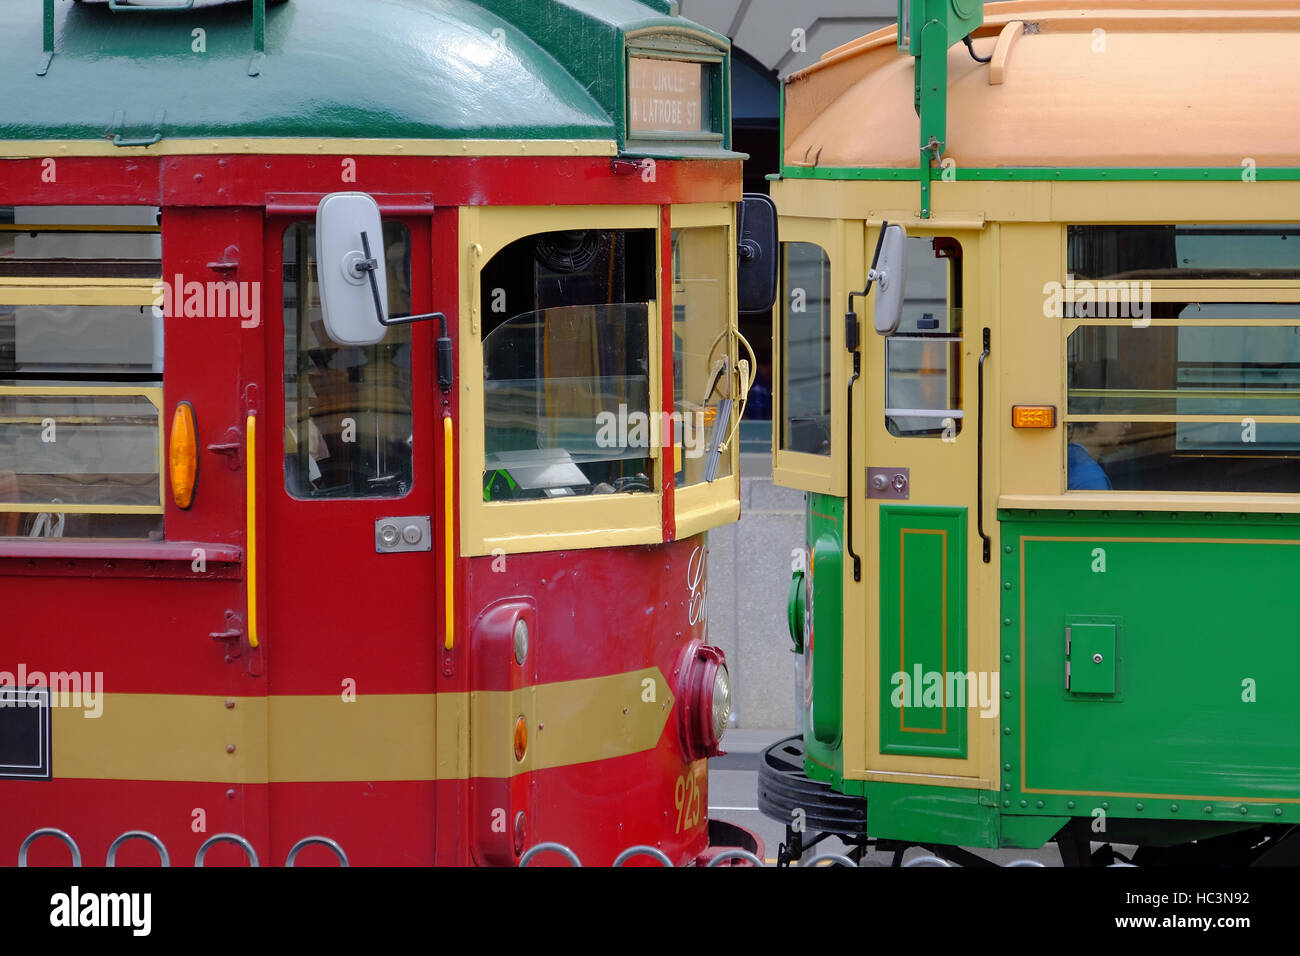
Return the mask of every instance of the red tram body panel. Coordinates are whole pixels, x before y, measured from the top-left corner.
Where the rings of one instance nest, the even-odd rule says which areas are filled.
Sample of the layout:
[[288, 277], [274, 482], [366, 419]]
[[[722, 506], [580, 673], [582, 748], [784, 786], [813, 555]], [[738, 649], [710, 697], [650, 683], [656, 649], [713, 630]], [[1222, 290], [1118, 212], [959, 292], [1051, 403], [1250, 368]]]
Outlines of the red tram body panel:
[[[202, 76], [181, 78], [157, 47], [168, 30], [206, 28], [212, 63], [244, 65], [247, 6], [127, 18], [89, 2], [61, 16], [46, 74], [5, 66], [67, 114], [40, 127], [16, 102], [0, 109], [0, 255], [0, 447], [0, 595], [0, 693], [10, 693], [0, 714], [0, 860], [12, 865], [17, 848], [43, 827], [65, 831], [87, 865], [155, 865], [159, 849], [127, 832], [151, 833], [175, 864], [282, 865], [298, 850], [298, 865], [517, 865], [530, 847], [558, 842], [588, 865], [608, 865], [627, 847], [653, 847], [681, 866], [727, 849], [709, 838], [707, 756], [718, 748], [707, 727], [730, 705], [725, 666], [706, 635], [707, 530], [739, 514], [734, 448], [723, 447], [719, 477], [702, 481], [677, 429], [644, 451], [626, 442], [596, 464], [552, 447], [590, 405], [569, 397], [566, 375], [509, 378], [502, 407], [482, 369], [491, 322], [494, 290], [477, 287], [493, 257], [548, 236], [591, 237], [607, 275], [536, 264], [521, 308], [546, 376], [566, 362], [653, 416], [688, 418], [677, 391], [694, 389], [696, 357], [682, 310], [704, 282], [678, 263], [688, 232], [726, 242], [694, 259], [723, 292], [711, 321], [735, 331], [735, 204], [740, 201], [740, 156], [727, 150], [726, 42], [650, 1], [634, 21], [596, 1], [567, 5], [578, 35], [608, 40], [598, 59], [611, 95], [578, 102], [575, 54], [532, 5], [458, 0], [427, 12], [396, 3], [324, 4], [360, 60], [373, 59], [380, 38], [399, 37], [395, 64], [456, 72], [437, 108], [410, 104], [446, 78], [406, 72], [373, 129], [341, 103], [312, 103], [310, 55], [345, 43], [308, 25], [297, 47], [293, 3], [270, 4], [260, 77], [234, 70], [230, 83], [275, 87], [278, 62], [308, 89], [295, 108], [318, 132], [285, 131], [217, 89], [214, 115], [179, 116], [175, 97], [208, 95]], [[435, 322], [410, 324], [369, 350], [329, 344], [318, 330], [312, 232], [321, 198], [342, 190], [372, 195], [383, 217], [390, 292], [406, 314], [444, 312], [457, 362], [454, 386], [439, 388]], [[698, 71], [699, 140], [655, 136], [629, 119], [629, 58], [669, 62], [664, 37], [677, 37], [677, 56]], [[127, 76], [128, 119], [168, 104], [156, 142], [91, 137], [69, 84], [95, 73], [80, 36], [93, 30], [128, 52], [125, 65], [99, 64], [104, 85]], [[492, 113], [516, 86], [469, 72], [446, 38], [454, 32], [483, 55], [501, 48], [498, 32], [552, 95], [527, 130]], [[525, 409], [542, 448], [566, 458], [567, 487], [526, 485], [508, 447], [531, 423], [497, 425], [498, 408]], [[122, 229], [158, 242], [158, 256], [82, 255], [68, 238]], [[176, 501], [188, 459], [175, 415], [187, 404], [195, 424], [193, 503]], [[70, 849], [48, 834], [25, 847], [30, 865], [64, 865]], [[156, 439], [156, 476], [104, 463]], [[617, 309], [646, 318], [646, 342], [600, 319]], [[101, 216], [129, 208], [157, 209], [156, 224], [121, 226]], [[50, 422], [76, 439], [40, 458], [39, 430]], [[79, 325], [80, 309], [110, 309], [122, 333]], [[1, 46], [39, 43], [42, 21], [34, 14]], [[612, 343], [627, 354], [624, 377], [606, 375]], [[491, 501], [490, 478], [520, 500]], [[141, 342], [153, 313], [153, 366]], [[563, 336], [590, 336], [590, 359]]]

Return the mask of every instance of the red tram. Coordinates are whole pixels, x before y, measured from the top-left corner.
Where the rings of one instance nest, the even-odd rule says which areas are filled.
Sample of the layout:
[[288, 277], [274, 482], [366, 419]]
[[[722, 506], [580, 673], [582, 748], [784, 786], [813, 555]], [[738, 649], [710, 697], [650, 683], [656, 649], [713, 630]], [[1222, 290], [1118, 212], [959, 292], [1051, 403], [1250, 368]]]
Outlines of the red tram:
[[[668, 0], [490, 0], [143, 3], [49, 1], [13, 9], [0, 52], [0, 606], [0, 862], [91, 865], [216, 864], [518, 864], [531, 848], [555, 842], [589, 865], [608, 865], [627, 847], [651, 847], [677, 866], [760, 845], [748, 833], [708, 821], [707, 763], [727, 722], [731, 692], [723, 655], [707, 643], [706, 531], [739, 516], [735, 428], [753, 367], [736, 330], [740, 159], [730, 145], [728, 41], [679, 17]], [[339, 192], [375, 204], [374, 250], [326, 226], [321, 200]], [[363, 303], [322, 309], [322, 297], [351, 283]], [[382, 338], [348, 340], [338, 329], [377, 318]], [[754, 289], [762, 300], [765, 239], [758, 240]], [[771, 221], [767, 206], [754, 207], [745, 232]]]

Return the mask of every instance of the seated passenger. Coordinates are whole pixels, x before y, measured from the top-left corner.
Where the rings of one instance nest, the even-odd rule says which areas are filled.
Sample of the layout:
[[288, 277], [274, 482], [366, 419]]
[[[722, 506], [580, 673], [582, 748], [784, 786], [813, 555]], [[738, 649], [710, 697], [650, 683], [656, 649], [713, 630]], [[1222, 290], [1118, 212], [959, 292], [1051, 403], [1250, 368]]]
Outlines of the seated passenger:
[[1115, 451], [1129, 430], [1131, 423], [1124, 421], [1074, 423], [1070, 425], [1067, 464], [1067, 490], [1112, 490], [1111, 480], [1097, 460], [1104, 451]]

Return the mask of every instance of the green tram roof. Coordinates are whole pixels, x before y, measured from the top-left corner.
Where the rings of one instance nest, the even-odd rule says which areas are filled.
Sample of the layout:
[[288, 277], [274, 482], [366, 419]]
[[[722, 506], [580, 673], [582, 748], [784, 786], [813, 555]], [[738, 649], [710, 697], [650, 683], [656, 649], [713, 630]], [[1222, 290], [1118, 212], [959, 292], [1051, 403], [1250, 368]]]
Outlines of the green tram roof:
[[[222, 139], [233, 137], [473, 140], [598, 140], [625, 145], [626, 49], [640, 42], [698, 57], [705, 50], [727, 70], [728, 40], [676, 15], [676, 3], [664, 0], [268, 0], [264, 55], [254, 53], [254, 3], [200, 0], [189, 10], [112, 12], [108, 2], [54, 2], [53, 58], [46, 53], [41, 0], [7, 3], [0, 42], [0, 141], [101, 140], [119, 134], [124, 144], [159, 133], [165, 138]], [[722, 153], [726, 143], [716, 142], [702, 152]], [[720, 105], [730, 111], [725, 82]]]

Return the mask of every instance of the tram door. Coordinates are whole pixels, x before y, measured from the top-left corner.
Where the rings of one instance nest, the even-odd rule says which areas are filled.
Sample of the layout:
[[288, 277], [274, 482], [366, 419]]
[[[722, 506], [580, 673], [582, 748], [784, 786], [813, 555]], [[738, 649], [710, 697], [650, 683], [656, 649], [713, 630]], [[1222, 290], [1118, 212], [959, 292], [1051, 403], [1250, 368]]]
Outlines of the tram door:
[[[864, 543], [859, 584], [863, 598], [866, 659], [868, 711], [865, 721], [867, 770], [885, 774], [874, 779], [974, 786], [983, 764], [983, 722], [967, 696], [978, 696], [984, 671], [983, 691], [995, 707], [997, 694], [987, 672], [997, 665], [977, 651], [975, 586], [987, 568], [977, 497], [979, 375], [985, 325], [979, 290], [981, 234], [968, 231], [948, 232], [909, 227], [905, 253], [906, 281], [901, 323], [892, 335], [877, 335], [870, 317], [863, 324], [861, 393], [854, 417], [854, 538]], [[875, 249], [878, 230], [871, 227], [866, 238], [868, 254]], [[995, 519], [987, 510], [982, 519], [986, 534]]]
[[[441, 399], [434, 365], [435, 322], [392, 326], [378, 345], [339, 346], [326, 335], [317, 281], [315, 219], [270, 218], [267, 230], [267, 433], [264, 440], [267, 527], [260, 537], [268, 681], [269, 763], [272, 843], [280, 857], [300, 838], [319, 835], [338, 841], [354, 865], [367, 863], [367, 849], [379, 842], [404, 846], [412, 865], [433, 862], [436, 633], [441, 619], [441, 473], [442, 450]], [[431, 218], [384, 215], [383, 223], [389, 317], [430, 312], [435, 308]], [[455, 315], [453, 267], [438, 276], [439, 307]], [[326, 850], [317, 862], [332, 863]]]

